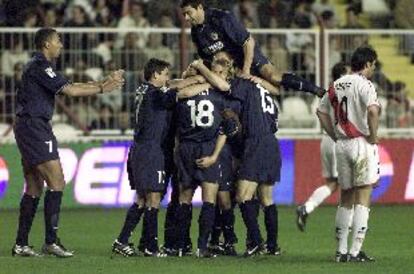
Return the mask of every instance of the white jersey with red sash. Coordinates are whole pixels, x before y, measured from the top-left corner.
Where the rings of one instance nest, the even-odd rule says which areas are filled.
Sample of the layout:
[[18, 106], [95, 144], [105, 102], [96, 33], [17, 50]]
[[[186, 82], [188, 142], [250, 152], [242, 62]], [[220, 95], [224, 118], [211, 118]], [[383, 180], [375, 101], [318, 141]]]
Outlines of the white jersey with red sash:
[[321, 101], [318, 110], [323, 113], [329, 114], [334, 124], [335, 132], [337, 138], [342, 139], [354, 138], [369, 135], [369, 130], [367, 120], [368, 107], [372, 105], [376, 105], [380, 106], [373, 83], [363, 76], [359, 74], [352, 74], [348, 75], [345, 75], [335, 81]]

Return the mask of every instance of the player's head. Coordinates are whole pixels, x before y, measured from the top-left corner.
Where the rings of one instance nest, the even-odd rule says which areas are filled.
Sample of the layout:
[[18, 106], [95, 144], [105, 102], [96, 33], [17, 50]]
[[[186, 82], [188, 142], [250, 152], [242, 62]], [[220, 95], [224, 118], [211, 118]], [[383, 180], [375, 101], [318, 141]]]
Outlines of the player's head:
[[351, 68], [353, 72], [359, 72], [366, 76], [367, 78], [371, 77], [374, 72], [377, 59], [377, 54], [375, 50], [370, 47], [366, 46], [362, 47], [360, 47], [356, 49], [351, 58]]
[[184, 17], [186, 21], [190, 23], [193, 26], [198, 25], [203, 23], [205, 19], [204, 2], [203, 0], [182, 0], [180, 6]]
[[211, 70], [218, 75], [223, 79], [227, 80], [234, 77], [234, 70], [232, 61], [230, 61], [223, 59], [214, 59], [211, 65]]
[[147, 63], [145, 66], [144, 71], [144, 77], [146, 81], [150, 82], [156, 86], [158, 87], [165, 86], [167, 81], [169, 80], [169, 69], [170, 65], [169, 63], [159, 59], [151, 58]]
[[219, 51], [215, 53], [213, 57], [213, 60], [217, 60], [219, 59], [226, 60], [230, 62], [233, 62], [233, 58], [232, 57], [228, 52], [224, 51]]
[[343, 62], [339, 62], [333, 66], [331, 73], [333, 81], [335, 81], [341, 77], [345, 75], [350, 73], [351, 71], [350, 66], [347, 64]]
[[63, 46], [60, 40], [60, 38], [56, 30], [52, 28], [40, 28], [35, 34], [34, 41], [36, 49], [45, 53], [50, 57], [55, 58], [57, 58], [60, 54], [61, 49]]

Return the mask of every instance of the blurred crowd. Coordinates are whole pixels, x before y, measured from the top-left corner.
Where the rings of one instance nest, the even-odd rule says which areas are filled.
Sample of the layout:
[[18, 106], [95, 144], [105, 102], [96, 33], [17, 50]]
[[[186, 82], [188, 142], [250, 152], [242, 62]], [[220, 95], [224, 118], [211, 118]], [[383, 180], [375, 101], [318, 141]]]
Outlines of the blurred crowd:
[[[141, 74], [144, 64], [152, 57], [164, 59], [172, 64], [173, 77], [179, 76], [179, 62], [180, 58], [179, 35], [168, 33], [105, 32], [95, 33], [66, 33], [61, 36], [65, 49], [57, 64], [57, 68], [73, 81], [99, 80], [109, 71], [116, 68], [123, 68], [126, 72], [126, 84], [123, 92], [98, 97], [66, 102], [79, 117], [90, 129], [129, 128], [128, 120], [130, 113], [134, 88], [141, 79]], [[377, 28], [414, 28], [414, 5], [409, 0], [239, 0], [205, 0], [208, 6], [231, 10], [247, 28], [275, 28], [314, 29], [322, 26], [327, 29], [341, 28], [346, 29]], [[0, 0], [0, 27], [64, 27], [81, 28], [85, 27], [104, 28], [174, 28], [181, 27], [183, 23], [179, 8], [179, 0], [27, 0], [23, 1], [7, 0]], [[286, 34], [260, 35], [254, 36], [260, 44], [265, 55], [282, 71], [293, 70], [309, 80], [315, 80], [316, 63], [315, 38], [311, 34], [291, 32]], [[0, 85], [0, 116], [5, 113], [10, 114], [0, 118], [0, 122], [11, 123], [14, 103], [15, 89], [19, 87], [23, 65], [28, 61], [33, 50], [31, 46], [32, 33], [2, 33], [0, 38], [1, 42]], [[410, 125], [410, 104], [406, 94], [405, 84], [401, 82], [392, 83], [378, 67], [374, 80], [393, 113], [387, 120], [387, 126], [398, 127]], [[349, 62], [350, 55], [356, 47], [368, 43], [368, 35], [351, 35], [344, 37], [334, 37], [330, 40], [329, 67], [340, 61]], [[414, 35], [405, 37], [402, 41], [403, 54], [414, 54]], [[347, 7], [342, 13], [337, 10], [336, 2], [340, 2]], [[190, 60], [195, 56], [189, 55]]]

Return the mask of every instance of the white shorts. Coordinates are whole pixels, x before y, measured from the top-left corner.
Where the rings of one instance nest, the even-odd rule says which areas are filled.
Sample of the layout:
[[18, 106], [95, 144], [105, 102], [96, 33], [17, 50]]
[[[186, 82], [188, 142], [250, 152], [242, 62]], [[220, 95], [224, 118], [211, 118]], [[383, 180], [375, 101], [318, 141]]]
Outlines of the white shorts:
[[320, 145], [321, 157], [322, 170], [322, 174], [324, 178], [337, 178], [338, 176], [337, 167], [337, 163], [335, 149], [335, 143], [329, 136], [324, 134], [322, 137]]
[[338, 181], [342, 189], [346, 190], [355, 187], [374, 184], [380, 179], [380, 167], [378, 146], [376, 145], [369, 144], [364, 137], [358, 137], [358, 138], [338, 140], [336, 144], [336, 151], [338, 170]]

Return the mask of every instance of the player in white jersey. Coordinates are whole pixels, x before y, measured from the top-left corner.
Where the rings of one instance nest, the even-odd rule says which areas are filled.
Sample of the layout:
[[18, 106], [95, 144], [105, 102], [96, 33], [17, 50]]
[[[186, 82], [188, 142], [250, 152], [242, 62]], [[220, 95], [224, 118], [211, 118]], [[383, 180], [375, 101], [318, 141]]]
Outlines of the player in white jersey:
[[[325, 180], [324, 184], [316, 189], [314, 191], [304, 204], [299, 206], [296, 211], [297, 216], [296, 221], [298, 229], [303, 232], [305, 229], [306, 222], [308, 215], [314, 211], [322, 202], [338, 189], [338, 183], [337, 179], [338, 175], [337, 170], [337, 164], [335, 152], [335, 143], [327, 134], [323, 134], [321, 141], [320, 147], [322, 170], [322, 175]], [[350, 73], [351, 71], [350, 66], [342, 62], [340, 62], [333, 66], [331, 74], [334, 82], [342, 76]]]
[[[368, 257], [361, 249], [368, 226], [370, 199], [373, 186], [379, 181], [379, 167], [378, 138], [377, 134], [379, 119], [380, 107], [374, 85], [368, 80], [374, 72], [377, 55], [374, 49], [367, 47], [359, 47], [352, 55], [351, 62], [352, 74], [344, 76], [337, 80], [322, 99], [317, 113], [322, 126], [327, 133], [336, 143], [336, 149], [338, 176], [338, 181], [341, 188], [341, 199], [336, 215], [336, 236], [338, 244], [336, 258], [337, 262], [355, 261], [360, 262], [373, 261], [373, 258]], [[352, 217], [352, 242], [349, 252], [347, 243], [349, 231], [348, 225]]]

